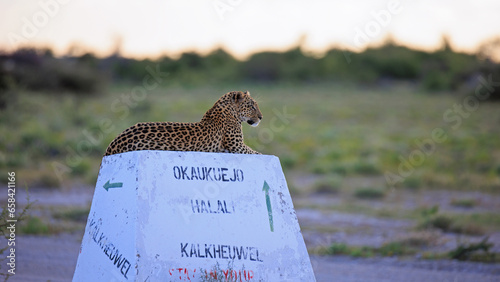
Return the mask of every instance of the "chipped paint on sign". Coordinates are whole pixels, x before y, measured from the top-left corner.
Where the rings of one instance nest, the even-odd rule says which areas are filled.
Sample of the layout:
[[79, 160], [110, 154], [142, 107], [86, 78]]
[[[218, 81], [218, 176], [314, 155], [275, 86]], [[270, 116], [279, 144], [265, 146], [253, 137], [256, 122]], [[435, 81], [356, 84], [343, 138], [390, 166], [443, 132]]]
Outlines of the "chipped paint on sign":
[[209, 278], [244, 281], [315, 281], [310, 262], [279, 160], [276, 156], [203, 153], [197, 152], [139, 151], [107, 156], [103, 159], [96, 186], [94, 197], [73, 280], [78, 281], [142, 281], [155, 278], [177, 281], [197, 281]]

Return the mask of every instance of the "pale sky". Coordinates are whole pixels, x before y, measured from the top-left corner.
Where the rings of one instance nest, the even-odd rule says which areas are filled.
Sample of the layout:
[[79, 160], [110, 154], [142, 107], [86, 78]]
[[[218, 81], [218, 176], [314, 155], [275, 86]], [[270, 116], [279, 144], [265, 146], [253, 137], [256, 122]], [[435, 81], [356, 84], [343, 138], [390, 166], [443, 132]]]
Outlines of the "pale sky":
[[419, 0], [367, 0], [333, 1], [311, 0], [158, 0], [26, 0], [20, 1], [0, 0], [0, 49], [11, 50], [21, 45], [42, 46], [51, 47], [59, 54], [66, 52], [70, 46], [79, 46], [100, 55], [109, 55], [120, 38], [124, 56], [153, 57], [163, 54], [175, 55], [187, 50], [205, 52], [221, 46], [241, 58], [253, 52], [265, 50], [284, 50], [299, 42], [301, 37], [305, 38], [305, 46], [308, 51], [319, 53], [334, 46], [360, 50], [370, 44], [380, 42], [390, 34], [399, 43], [425, 49], [431, 49], [438, 46], [444, 33], [449, 35], [453, 47], [465, 51], [474, 51], [480, 43], [495, 36], [500, 36], [500, 1], [494, 0]]

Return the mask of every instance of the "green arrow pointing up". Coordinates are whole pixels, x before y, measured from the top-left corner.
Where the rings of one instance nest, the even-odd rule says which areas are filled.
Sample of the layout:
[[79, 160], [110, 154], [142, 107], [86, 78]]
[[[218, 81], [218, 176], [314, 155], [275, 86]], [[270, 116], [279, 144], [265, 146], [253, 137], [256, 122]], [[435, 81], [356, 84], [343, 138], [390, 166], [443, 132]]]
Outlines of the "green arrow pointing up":
[[263, 191], [265, 191], [266, 201], [270, 226], [271, 232], [274, 232], [273, 220], [271, 203], [269, 194], [269, 190], [270, 188], [266, 181], [264, 181]]
[[113, 183], [110, 183], [109, 179], [103, 186], [103, 187], [107, 192], [109, 188], [120, 188], [124, 185], [123, 184], [122, 182]]

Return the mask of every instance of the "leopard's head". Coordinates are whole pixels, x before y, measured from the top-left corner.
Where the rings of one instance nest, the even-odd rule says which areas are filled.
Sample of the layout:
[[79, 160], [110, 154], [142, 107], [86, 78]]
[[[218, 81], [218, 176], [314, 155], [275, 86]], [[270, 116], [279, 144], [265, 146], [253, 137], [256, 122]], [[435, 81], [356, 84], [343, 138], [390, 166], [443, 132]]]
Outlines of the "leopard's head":
[[233, 101], [236, 107], [235, 107], [241, 121], [246, 122], [252, 126], [257, 126], [260, 122], [263, 116], [260, 110], [256, 101], [250, 96], [250, 92], [246, 91], [244, 92], [238, 91], [234, 91], [236, 92], [231, 92]]

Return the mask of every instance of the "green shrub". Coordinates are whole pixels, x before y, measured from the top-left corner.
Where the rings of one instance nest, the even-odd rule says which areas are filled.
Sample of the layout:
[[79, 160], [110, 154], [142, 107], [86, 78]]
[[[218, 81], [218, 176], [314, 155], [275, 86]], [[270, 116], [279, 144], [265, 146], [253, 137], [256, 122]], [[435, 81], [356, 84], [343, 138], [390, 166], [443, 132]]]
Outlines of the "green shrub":
[[437, 215], [436, 217], [432, 218], [429, 222], [429, 227], [439, 229], [445, 232], [449, 232], [452, 231], [452, 227], [454, 223], [453, 219], [452, 219], [449, 217], [442, 215]]
[[39, 187], [50, 188], [60, 188], [61, 186], [61, 184], [59, 180], [55, 174], [53, 173], [45, 172], [47, 173], [43, 173], [36, 181], [35, 179], [35, 185]]
[[373, 188], [361, 188], [357, 190], [356, 190], [354, 194], [355, 197], [361, 199], [380, 199], [384, 197], [385, 195], [385, 193], [379, 189]]
[[[489, 238], [485, 237], [484, 239], [477, 243], [463, 244], [461, 244], [456, 248], [448, 253], [449, 257], [453, 259], [462, 260], [468, 260], [471, 256], [473, 254], [479, 251], [481, 251], [487, 254], [489, 254], [491, 248], [495, 245], [492, 243], [488, 242]], [[492, 254], [494, 261], [494, 258], [495, 254]]]
[[14, 66], [5, 71], [0, 70], [0, 76], [5, 76], [11, 83], [0, 82], [3, 86], [14, 87], [37, 91], [47, 91], [63, 93], [67, 91], [78, 93], [89, 93], [93, 94], [101, 90], [106, 82], [106, 77], [102, 71], [94, 66], [90, 65], [83, 61], [74, 60], [74, 58], [55, 58], [52, 54], [50, 50], [44, 50], [29, 48], [21, 48], [9, 54], [0, 57], [0, 63], [7, 62]]
[[332, 255], [345, 255], [349, 253], [350, 251], [350, 249], [346, 244], [342, 243], [334, 243], [328, 247], [327, 250], [327, 254]]
[[414, 190], [418, 189], [422, 187], [422, 182], [421, 178], [415, 177], [411, 177], [411, 176], [404, 179], [404, 184], [403, 182], [404, 187], [408, 188], [409, 189]]
[[29, 217], [21, 226], [21, 232], [25, 234], [40, 235], [44, 235], [49, 234], [49, 225], [43, 221], [43, 220], [38, 217]]
[[380, 170], [377, 167], [377, 166], [371, 163], [365, 162], [356, 162], [352, 167], [353, 174], [354, 173], [364, 175], [376, 175], [380, 174]]
[[363, 258], [373, 257], [375, 252], [373, 248], [365, 246], [361, 247], [352, 247], [349, 253], [350, 256], [355, 257], [365, 257]]
[[418, 228], [424, 229], [428, 229], [433, 228], [442, 230], [444, 232], [452, 232], [452, 227], [454, 226], [455, 222], [453, 219], [447, 216], [439, 214], [439, 208], [437, 205], [430, 208], [423, 209], [420, 213], [422, 217]]
[[334, 176], [329, 176], [324, 178], [320, 180], [315, 183], [313, 188], [314, 192], [318, 193], [333, 194], [337, 193], [340, 190], [342, 182], [342, 178], [338, 176], [332, 175]]
[[432, 226], [432, 221], [437, 215], [439, 211], [439, 207], [440, 206], [436, 205], [435, 206], [428, 208], [423, 208], [419, 211], [420, 221], [418, 225], [418, 227], [422, 229], [431, 228]]
[[348, 255], [354, 257], [373, 257], [374, 255], [387, 256], [402, 256], [415, 254], [415, 250], [399, 242], [389, 242], [377, 248], [368, 246], [349, 246], [343, 243], [334, 243], [325, 249], [322, 250], [322, 253], [328, 255]]
[[390, 242], [381, 246], [377, 251], [380, 255], [385, 256], [393, 256], [410, 255], [415, 253], [415, 250], [412, 249], [405, 245], [400, 242]]
[[431, 71], [431, 72], [427, 74], [423, 80], [422, 84], [424, 89], [430, 91], [440, 91], [445, 90], [450, 88], [451, 84], [449, 76], [441, 71]]
[[346, 175], [348, 173], [348, 169], [347, 167], [343, 165], [338, 164], [336, 165], [332, 165], [329, 170], [329, 172], [341, 175]]
[[73, 166], [71, 168], [71, 174], [77, 176], [83, 176], [87, 174], [90, 171], [91, 167], [91, 163], [87, 159], [83, 159], [77, 163]]
[[311, 172], [315, 174], [319, 174], [322, 175], [328, 173], [329, 171], [328, 167], [327, 167], [324, 165], [319, 163], [315, 163], [311, 168]]
[[53, 214], [53, 217], [57, 219], [62, 219], [74, 221], [79, 222], [86, 222], [87, 220], [90, 209], [86, 208], [75, 208], [69, 210], [57, 212], [58, 213]]
[[461, 234], [478, 235], [484, 234], [485, 232], [484, 228], [480, 226], [473, 222], [460, 222], [455, 218], [445, 215], [439, 214], [439, 206], [434, 206], [431, 208], [426, 208], [420, 211], [421, 218], [418, 227], [420, 229], [428, 229], [433, 228], [442, 230], [444, 232], [449, 232]]
[[454, 199], [451, 201], [451, 205], [458, 207], [465, 208], [472, 208], [476, 206], [476, 204], [477, 204], [475, 199]]

